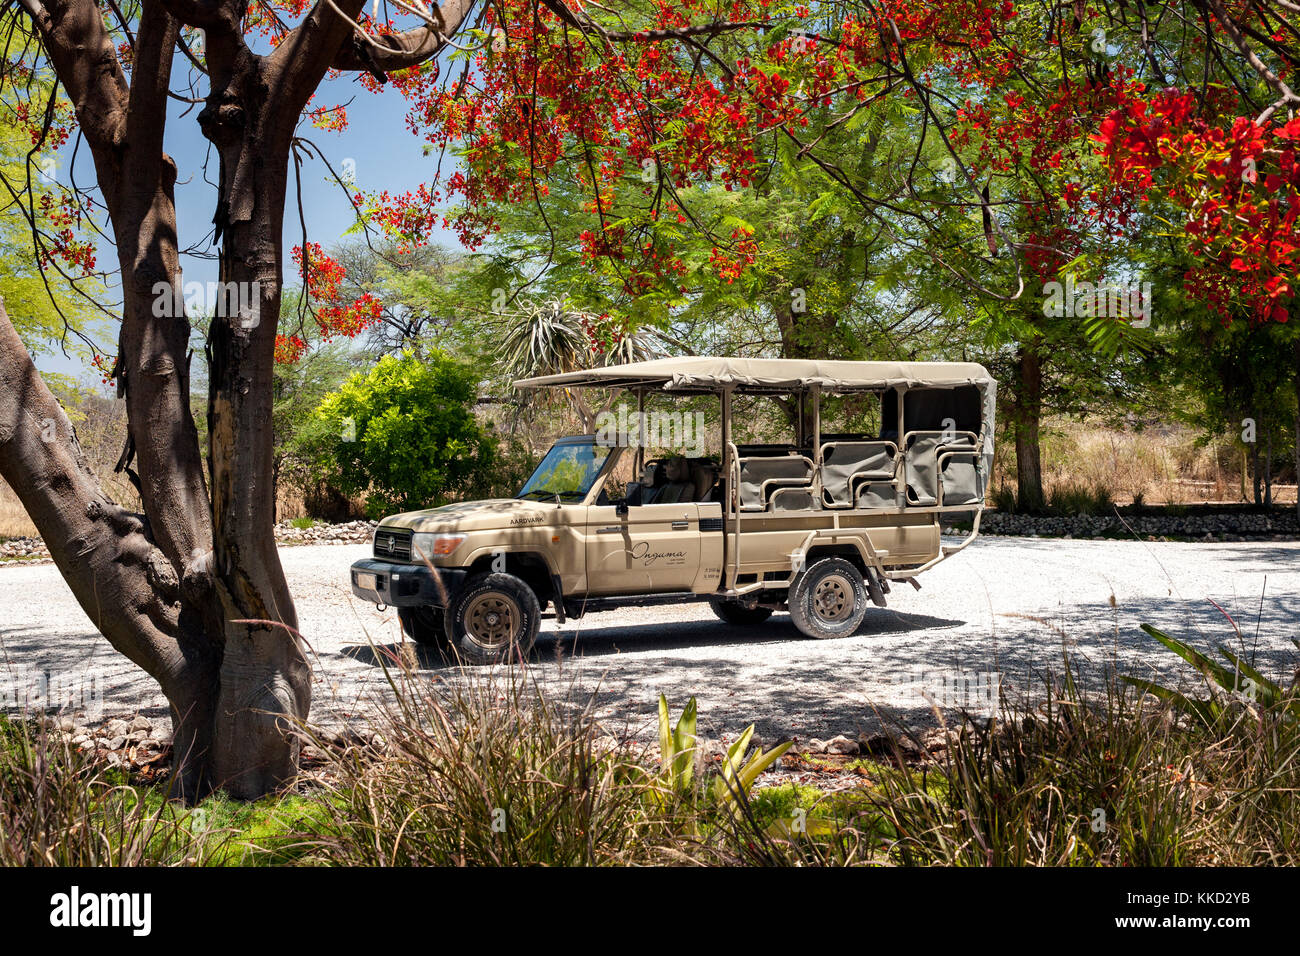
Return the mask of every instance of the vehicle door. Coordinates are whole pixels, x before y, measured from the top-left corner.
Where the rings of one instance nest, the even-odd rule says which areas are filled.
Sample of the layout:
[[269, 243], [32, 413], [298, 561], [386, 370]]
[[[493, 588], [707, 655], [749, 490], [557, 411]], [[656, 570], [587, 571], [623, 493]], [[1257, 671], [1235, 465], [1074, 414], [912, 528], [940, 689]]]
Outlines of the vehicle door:
[[644, 594], [690, 590], [701, 568], [700, 504], [690, 502], [631, 505], [621, 515], [615, 505], [589, 505], [586, 526], [586, 554], [588, 593], [593, 595]]

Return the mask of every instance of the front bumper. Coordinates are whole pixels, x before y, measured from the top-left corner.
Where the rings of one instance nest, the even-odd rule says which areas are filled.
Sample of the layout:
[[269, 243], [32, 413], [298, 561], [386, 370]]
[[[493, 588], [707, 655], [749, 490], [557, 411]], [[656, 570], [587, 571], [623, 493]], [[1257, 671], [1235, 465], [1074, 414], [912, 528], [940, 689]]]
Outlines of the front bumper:
[[[350, 579], [353, 593], [363, 599], [377, 604], [400, 607], [415, 606], [431, 606], [446, 607], [452, 597], [462, 586], [468, 573], [465, 569], [436, 568], [432, 571], [425, 565], [404, 564], [363, 558], [351, 566]], [[373, 576], [374, 587], [362, 586], [371, 582], [362, 575]]]

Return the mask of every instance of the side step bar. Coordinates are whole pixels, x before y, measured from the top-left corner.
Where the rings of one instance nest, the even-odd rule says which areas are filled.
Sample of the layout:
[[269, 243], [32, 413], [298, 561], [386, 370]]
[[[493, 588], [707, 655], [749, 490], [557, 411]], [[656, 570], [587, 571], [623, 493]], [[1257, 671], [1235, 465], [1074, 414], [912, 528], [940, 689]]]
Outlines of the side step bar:
[[691, 592], [672, 592], [660, 594], [620, 596], [616, 595], [588, 598], [572, 597], [564, 599], [564, 612], [566, 617], [579, 618], [591, 612], [631, 607], [642, 607], [676, 603], [705, 601], [716, 595]]

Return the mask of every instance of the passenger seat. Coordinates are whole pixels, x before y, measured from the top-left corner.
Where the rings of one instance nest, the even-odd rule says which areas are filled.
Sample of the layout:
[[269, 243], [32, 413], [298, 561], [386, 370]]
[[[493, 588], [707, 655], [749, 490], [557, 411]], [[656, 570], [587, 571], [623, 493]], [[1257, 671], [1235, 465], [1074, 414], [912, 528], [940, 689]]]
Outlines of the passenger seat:
[[691, 476], [694, 487], [694, 500], [700, 502], [710, 501], [717, 478], [718, 470], [715, 464], [710, 459], [696, 459], [691, 462]]

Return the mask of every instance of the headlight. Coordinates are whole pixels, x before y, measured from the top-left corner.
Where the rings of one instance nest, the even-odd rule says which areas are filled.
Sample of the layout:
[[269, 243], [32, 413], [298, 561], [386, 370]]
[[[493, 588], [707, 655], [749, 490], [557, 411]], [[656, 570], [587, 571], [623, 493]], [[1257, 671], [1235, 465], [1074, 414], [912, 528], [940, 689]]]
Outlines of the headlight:
[[412, 536], [412, 558], [418, 558], [422, 555], [427, 557], [444, 556], [451, 554], [466, 538], [467, 534], [450, 534], [416, 533]]

